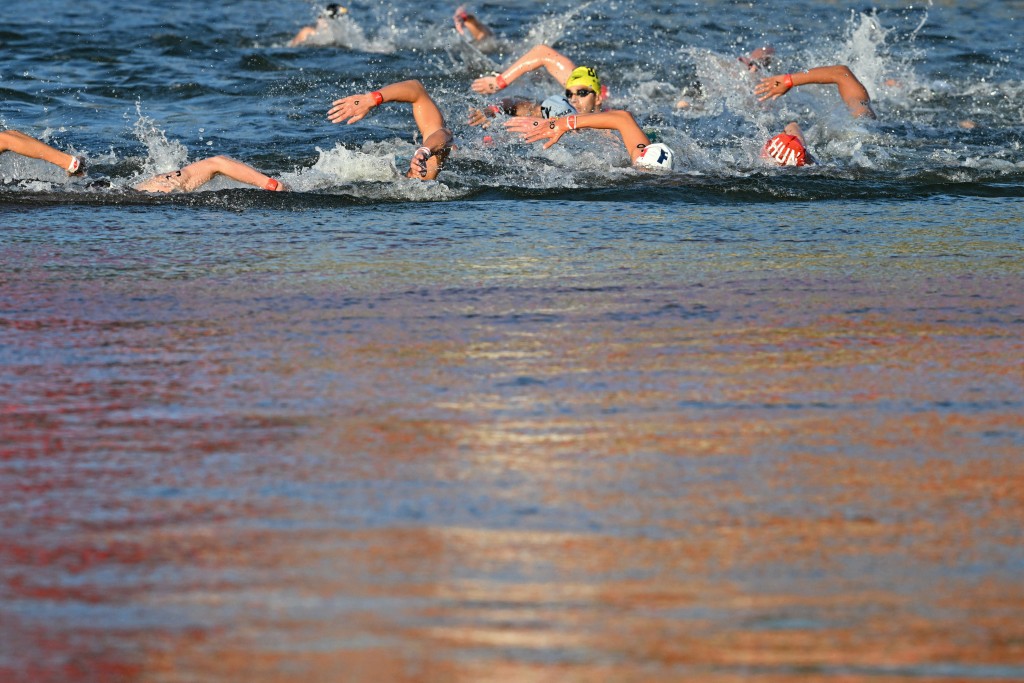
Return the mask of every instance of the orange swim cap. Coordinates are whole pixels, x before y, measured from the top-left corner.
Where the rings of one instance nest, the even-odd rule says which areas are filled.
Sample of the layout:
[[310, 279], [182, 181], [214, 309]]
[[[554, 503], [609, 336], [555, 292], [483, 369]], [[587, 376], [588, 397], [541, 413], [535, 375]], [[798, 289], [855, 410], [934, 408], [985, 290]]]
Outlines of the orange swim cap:
[[796, 136], [781, 133], [768, 140], [762, 150], [761, 157], [770, 159], [783, 166], [802, 166], [808, 163], [808, 157], [805, 147]]

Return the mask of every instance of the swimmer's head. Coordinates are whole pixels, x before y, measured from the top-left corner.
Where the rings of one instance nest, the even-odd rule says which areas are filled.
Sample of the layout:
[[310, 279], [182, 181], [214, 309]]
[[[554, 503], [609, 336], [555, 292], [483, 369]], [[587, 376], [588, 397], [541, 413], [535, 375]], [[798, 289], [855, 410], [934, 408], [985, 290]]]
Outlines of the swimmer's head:
[[541, 113], [544, 118], [555, 118], [577, 113], [577, 109], [564, 97], [560, 96], [551, 96], [544, 100], [540, 105]]
[[348, 12], [347, 8], [338, 4], [328, 4], [325, 8], [323, 14], [327, 19], [334, 19], [346, 14]]
[[781, 133], [768, 140], [761, 152], [761, 156], [783, 166], [802, 166], [812, 161], [804, 146], [797, 136]]
[[575, 86], [582, 85], [588, 87], [597, 93], [601, 93], [601, 82], [596, 72], [592, 67], [581, 66], [574, 69], [571, 73], [565, 84], [565, 88], [571, 88]]
[[742, 56], [738, 58], [740, 62], [747, 66], [750, 71], [752, 72], [768, 68], [772, 63], [775, 53], [774, 47], [768, 46], [763, 46], [754, 50], [747, 56]]
[[602, 91], [600, 79], [593, 68], [582, 66], [574, 69], [565, 84], [566, 91], [565, 96], [571, 101], [579, 113], [590, 113], [596, 110], [602, 99]]
[[668, 172], [672, 170], [674, 159], [674, 154], [668, 146], [662, 143], [655, 143], [646, 146], [641, 150], [640, 154], [633, 162], [634, 167], [643, 170], [649, 171]]

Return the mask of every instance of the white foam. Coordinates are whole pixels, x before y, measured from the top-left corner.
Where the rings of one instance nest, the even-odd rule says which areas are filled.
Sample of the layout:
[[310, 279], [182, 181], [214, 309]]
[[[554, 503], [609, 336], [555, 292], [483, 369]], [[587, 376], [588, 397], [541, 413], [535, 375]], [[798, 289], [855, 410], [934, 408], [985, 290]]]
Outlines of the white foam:
[[160, 173], [165, 173], [179, 169], [187, 164], [188, 154], [187, 148], [179, 142], [168, 140], [164, 131], [157, 127], [155, 121], [142, 113], [141, 102], [136, 102], [137, 119], [133, 127], [134, 134], [147, 148], [147, 154], [139, 175], [129, 183], [133, 184]]
[[297, 170], [293, 173], [281, 175], [281, 178], [291, 190], [302, 191], [315, 191], [333, 188], [341, 185], [359, 182], [383, 182], [396, 180], [400, 175], [396, 166], [394, 153], [376, 153], [372, 150], [368, 151], [349, 150], [339, 143], [334, 149], [326, 150], [316, 147], [319, 157], [312, 167]]
[[311, 167], [278, 175], [290, 191], [333, 193], [379, 200], [445, 200], [454, 198], [458, 195], [442, 182], [405, 178], [405, 169], [398, 169], [396, 156], [411, 158], [416, 146], [398, 140], [366, 143], [358, 150], [351, 150], [339, 144], [328, 150], [317, 148], [319, 157]]
[[372, 37], [367, 37], [366, 32], [357, 20], [350, 13], [328, 21], [328, 36], [329, 44], [337, 45], [365, 52], [388, 54], [397, 51], [396, 42], [391, 38], [384, 36], [382, 31]]

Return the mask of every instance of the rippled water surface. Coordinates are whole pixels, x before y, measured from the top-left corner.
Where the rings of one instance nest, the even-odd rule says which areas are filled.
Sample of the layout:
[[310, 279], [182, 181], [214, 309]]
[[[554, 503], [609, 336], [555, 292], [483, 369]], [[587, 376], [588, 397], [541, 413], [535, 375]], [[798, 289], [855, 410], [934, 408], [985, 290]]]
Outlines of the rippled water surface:
[[[0, 122], [85, 156], [88, 175], [70, 180], [39, 161], [0, 157], [0, 681], [36, 681], [934, 681], [1024, 681], [1024, 281], [1020, 2], [879, 4], [874, 13], [836, 3], [507, 3], [472, 6], [500, 34], [502, 53], [479, 55], [457, 39], [445, 3], [356, 4], [320, 46], [285, 47], [318, 8], [305, 2], [127, 4], [47, 1], [9, 6], [0, 37]], [[543, 40], [601, 71], [618, 103], [676, 150], [676, 172], [663, 177], [633, 173], [618, 145], [593, 137], [541, 152], [464, 125], [472, 78]], [[451, 124], [460, 148], [436, 184], [397, 178], [415, 148], [409, 111], [389, 106], [351, 127], [324, 120], [331, 99], [411, 76], [424, 80]], [[722, 61], [764, 42], [775, 44], [785, 69], [848, 62], [871, 90], [881, 120], [853, 123], [828, 89], [795, 92], [771, 106], [758, 105]], [[127, 189], [143, 175], [213, 154], [231, 154], [283, 179], [294, 192], [268, 194], [223, 181], [192, 195], [152, 197]], [[757, 158], [763, 138], [792, 118], [801, 119], [820, 165], [803, 169], [771, 169]], [[675, 102], [698, 82], [706, 92], [698, 107], [677, 111]], [[542, 95], [553, 86], [540, 78], [515, 84], [521, 95]]]

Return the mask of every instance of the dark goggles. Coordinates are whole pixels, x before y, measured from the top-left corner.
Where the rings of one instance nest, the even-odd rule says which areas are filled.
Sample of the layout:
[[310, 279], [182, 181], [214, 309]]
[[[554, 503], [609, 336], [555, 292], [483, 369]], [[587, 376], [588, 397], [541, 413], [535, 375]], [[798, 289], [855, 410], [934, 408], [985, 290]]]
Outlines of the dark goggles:
[[580, 89], [575, 91], [567, 89], [565, 91], [565, 97], [569, 99], [575, 96], [582, 99], [588, 96], [596, 94], [595, 91], [588, 89]]

